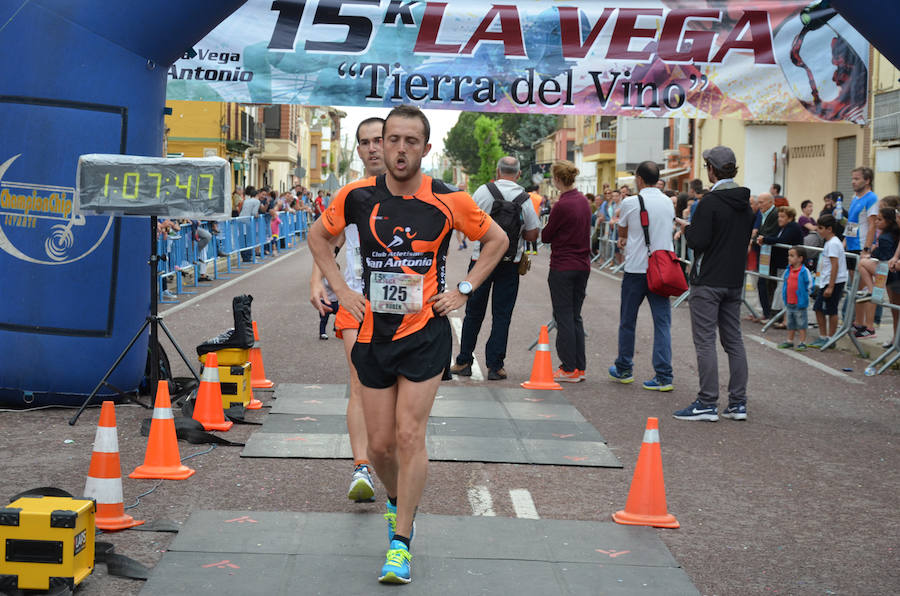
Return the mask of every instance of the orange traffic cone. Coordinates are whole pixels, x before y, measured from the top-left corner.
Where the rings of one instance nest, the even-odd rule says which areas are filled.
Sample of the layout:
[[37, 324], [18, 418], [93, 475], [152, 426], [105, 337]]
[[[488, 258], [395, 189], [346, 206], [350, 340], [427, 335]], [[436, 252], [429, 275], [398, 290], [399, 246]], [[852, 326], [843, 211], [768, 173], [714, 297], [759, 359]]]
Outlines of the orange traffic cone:
[[680, 524], [667, 510], [657, 418], [649, 417], [647, 423], [642, 444], [625, 508], [611, 515], [614, 521], [621, 524], [650, 526], [664, 528], [679, 528]]
[[162, 380], [158, 384], [157, 395], [150, 430], [148, 444], [143, 465], [137, 467], [129, 476], [130, 478], [149, 479], [167, 479], [178, 480], [185, 479], [194, 474], [195, 470], [181, 464], [176, 432], [169, 394], [167, 381]]
[[521, 383], [521, 386], [528, 389], [551, 390], [561, 390], [562, 386], [553, 379], [552, 361], [550, 352], [549, 339], [549, 335], [547, 325], [542, 325], [540, 330], [539, 339], [535, 355], [530, 379], [526, 382]]
[[83, 496], [95, 499], [97, 506], [95, 521], [98, 528], [105, 530], [122, 530], [146, 523], [124, 513], [123, 493], [114, 404], [112, 401], [103, 401], [100, 418], [96, 433], [91, 461]]
[[[272, 388], [275, 384], [266, 378], [261, 351], [259, 347], [260, 342], [257, 327], [256, 321], [252, 321], [252, 325], [254, 334], [254, 344], [249, 353], [249, 361], [251, 365], [251, 388], [258, 389]], [[261, 406], [261, 401], [257, 407], [253, 402], [258, 400], [251, 399], [251, 403], [247, 407], [247, 409], [259, 409]]]
[[233, 422], [225, 419], [222, 401], [222, 396], [218, 372], [218, 360], [215, 351], [207, 354], [195, 403], [192, 418], [201, 423], [205, 430], [227, 431], [233, 426]]

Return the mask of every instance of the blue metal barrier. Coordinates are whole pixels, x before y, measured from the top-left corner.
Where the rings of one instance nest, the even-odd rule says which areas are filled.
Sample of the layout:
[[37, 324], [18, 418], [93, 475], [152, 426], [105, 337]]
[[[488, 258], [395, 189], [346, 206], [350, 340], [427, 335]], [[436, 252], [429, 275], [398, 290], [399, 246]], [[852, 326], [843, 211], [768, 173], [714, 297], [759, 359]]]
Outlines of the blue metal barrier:
[[[234, 273], [231, 266], [234, 260], [236, 270], [241, 268], [242, 263], [255, 264], [272, 255], [271, 245], [276, 241], [281, 250], [292, 250], [306, 240], [309, 224], [306, 212], [280, 212], [281, 223], [277, 240], [271, 232], [271, 215], [264, 215], [240, 217], [217, 222], [219, 233], [214, 233], [209, 222], [200, 223], [201, 227], [211, 233], [212, 237], [203, 254], [198, 249], [197, 242], [194, 238], [194, 225], [184, 224], [179, 232], [160, 239], [158, 253], [160, 257], [158, 271], [159, 303], [164, 304], [178, 303], [176, 296], [196, 293], [187, 289], [206, 285], [199, 282], [201, 264], [205, 264], [209, 275], [208, 266], [212, 266], [212, 278], [216, 280], [221, 276]], [[218, 258], [221, 252], [225, 259], [225, 269], [220, 273]], [[183, 274], [191, 271], [190, 282], [185, 281]], [[166, 289], [172, 295], [164, 294], [164, 279]]]

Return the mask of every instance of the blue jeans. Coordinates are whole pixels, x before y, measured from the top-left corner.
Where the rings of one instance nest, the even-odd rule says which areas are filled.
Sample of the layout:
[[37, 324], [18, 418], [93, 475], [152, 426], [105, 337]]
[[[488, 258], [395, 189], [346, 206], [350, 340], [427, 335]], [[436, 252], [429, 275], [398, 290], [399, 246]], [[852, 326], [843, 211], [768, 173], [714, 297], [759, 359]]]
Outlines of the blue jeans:
[[[506, 353], [510, 323], [517, 296], [519, 285], [518, 263], [510, 262], [500, 262], [484, 282], [470, 296], [467, 301], [460, 340], [460, 351], [456, 359], [456, 364], [468, 364], [473, 362], [473, 352], [486, 312], [489, 298], [491, 298], [492, 321], [491, 332], [486, 344], [485, 362], [488, 369], [496, 371], [503, 368]], [[476, 261], [472, 260], [469, 265], [470, 271]]]
[[639, 309], [645, 297], [649, 303], [654, 325], [654, 336], [652, 356], [652, 362], [658, 382], [665, 384], [672, 382], [673, 376], [671, 361], [671, 308], [669, 298], [649, 292], [645, 274], [631, 273], [625, 272], [621, 287], [620, 321], [618, 335], [618, 354], [615, 364], [619, 371], [630, 371], [633, 367], [636, 322]]

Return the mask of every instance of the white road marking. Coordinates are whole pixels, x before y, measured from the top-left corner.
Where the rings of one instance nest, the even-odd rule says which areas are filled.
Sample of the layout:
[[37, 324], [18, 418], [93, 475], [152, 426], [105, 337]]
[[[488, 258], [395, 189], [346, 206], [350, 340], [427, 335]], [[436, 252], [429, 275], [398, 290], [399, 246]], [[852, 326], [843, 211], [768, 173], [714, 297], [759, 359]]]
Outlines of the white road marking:
[[492, 498], [487, 486], [476, 486], [468, 489], [468, 498], [472, 508], [473, 516], [488, 516], [492, 517], [496, 515], [493, 508]]
[[262, 271], [284, 259], [288, 258], [306, 249], [305, 244], [296, 249], [267, 263], [257, 267], [230, 280], [225, 283], [186, 301], [160, 312], [160, 314], [166, 316], [174, 313], [198, 302], [238, 283]]
[[[474, 381], [483, 381], [484, 377], [479, 365], [476, 357], [473, 354], [472, 370], [472, 374], [470, 378]], [[451, 325], [456, 335], [458, 344], [461, 339], [462, 329], [462, 319], [458, 317], [449, 317]], [[457, 376], [456, 379], [466, 378]]]
[[526, 489], [512, 489], [509, 492], [513, 507], [517, 517], [527, 519], [540, 519], [529, 491]]
[[744, 337], [750, 339], [770, 348], [775, 349], [778, 353], [798, 360], [821, 371], [845, 381], [849, 383], [858, 384], [865, 384], [861, 381], [851, 377], [824, 364], [813, 359], [798, 353], [793, 350], [786, 350], [778, 349], [776, 344], [754, 334], [744, 334]]

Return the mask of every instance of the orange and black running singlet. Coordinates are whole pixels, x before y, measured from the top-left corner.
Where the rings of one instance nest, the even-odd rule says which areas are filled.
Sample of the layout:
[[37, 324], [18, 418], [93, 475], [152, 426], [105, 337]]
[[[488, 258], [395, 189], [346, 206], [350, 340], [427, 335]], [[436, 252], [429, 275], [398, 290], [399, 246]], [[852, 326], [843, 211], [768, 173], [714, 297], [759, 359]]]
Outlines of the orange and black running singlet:
[[480, 209], [468, 194], [440, 181], [424, 175], [420, 186], [413, 195], [395, 196], [386, 187], [384, 174], [355, 182], [341, 188], [323, 215], [323, 224], [330, 234], [337, 235], [347, 224], [356, 224], [359, 232], [361, 257], [363, 265], [363, 292], [366, 298], [366, 311], [357, 340], [362, 343], [385, 342], [404, 337], [421, 330], [434, 315], [429, 299], [445, 290], [446, 257], [452, 229], [458, 229], [474, 240], [480, 239], [491, 225], [490, 216]]

